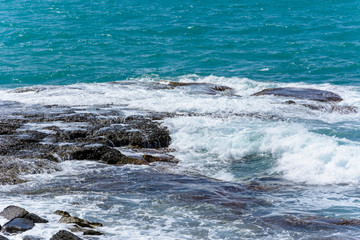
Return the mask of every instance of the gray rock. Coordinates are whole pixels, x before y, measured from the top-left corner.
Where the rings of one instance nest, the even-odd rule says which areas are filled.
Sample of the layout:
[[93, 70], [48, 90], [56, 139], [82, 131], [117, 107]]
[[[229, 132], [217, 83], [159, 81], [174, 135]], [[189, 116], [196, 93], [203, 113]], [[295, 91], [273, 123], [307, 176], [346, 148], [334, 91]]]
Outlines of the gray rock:
[[3, 226], [2, 232], [13, 234], [14, 233], [19, 233], [24, 232], [31, 229], [35, 226], [34, 222], [28, 219], [22, 218], [15, 218], [15, 219], [7, 223]]
[[0, 235], [0, 240], [9, 240], [9, 239], [5, 237]]
[[12, 220], [16, 218], [21, 218], [28, 214], [28, 211], [27, 211], [23, 208], [17, 206], [11, 205], [7, 207], [0, 213], [0, 217], [1, 216], [11, 221]]
[[343, 100], [340, 96], [332, 92], [328, 91], [320, 90], [316, 89], [300, 88], [284, 87], [286, 88], [277, 88], [265, 89], [252, 95], [252, 96], [269, 95], [288, 97], [296, 98], [301, 99], [305, 99], [323, 102], [339, 102]]
[[82, 240], [81, 238], [70, 232], [65, 230], [60, 230], [60, 231], [51, 237], [50, 240]]

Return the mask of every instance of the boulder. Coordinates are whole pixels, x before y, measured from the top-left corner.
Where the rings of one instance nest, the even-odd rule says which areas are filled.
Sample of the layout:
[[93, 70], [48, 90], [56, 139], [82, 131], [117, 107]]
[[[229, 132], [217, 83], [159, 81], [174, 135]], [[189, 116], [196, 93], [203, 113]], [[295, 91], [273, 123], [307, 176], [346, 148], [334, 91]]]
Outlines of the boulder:
[[67, 216], [63, 216], [59, 221], [59, 223], [64, 223], [68, 224], [73, 223], [81, 227], [87, 227], [92, 228], [104, 226], [101, 223], [91, 222], [88, 221], [77, 217]]
[[45, 219], [38, 216], [38, 215], [31, 213], [29, 213], [25, 215], [24, 218], [27, 219], [28, 219], [34, 222], [35, 223], [48, 223], [48, 220]]
[[287, 87], [283, 88], [277, 88], [265, 89], [252, 95], [253, 96], [270, 95], [295, 98], [301, 99], [305, 99], [323, 102], [339, 102], [343, 100], [340, 96], [332, 92], [328, 91], [315, 89], [305, 88], [300, 88]]
[[11, 221], [12, 220], [16, 218], [21, 218], [25, 216], [25, 215], [29, 213], [28, 211], [23, 208], [17, 206], [11, 205], [7, 207], [0, 213], [0, 217], [1, 216]]
[[7, 223], [3, 226], [2, 231], [3, 232], [11, 234], [24, 232], [31, 229], [35, 226], [34, 222], [28, 219], [22, 218], [16, 218]]
[[76, 226], [72, 228], [69, 229], [73, 232], [82, 232], [84, 236], [85, 235], [91, 236], [98, 235], [102, 235], [104, 234], [100, 232], [95, 230], [81, 228], [81, 227]]
[[54, 213], [57, 215], [62, 216], [70, 217], [71, 216], [68, 212], [60, 210], [56, 210]]
[[58, 210], [54, 212], [56, 213], [55, 214], [62, 216], [60, 220], [58, 221], [61, 223], [66, 223], [68, 224], [73, 223], [81, 227], [88, 227], [91, 228], [100, 227], [104, 226], [100, 223], [94, 222], [90, 222], [86, 220], [76, 217], [71, 216], [68, 212], [59, 210]]
[[81, 238], [70, 232], [65, 230], [61, 230], [58, 232], [49, 239], [51, 240], [82, 240]]

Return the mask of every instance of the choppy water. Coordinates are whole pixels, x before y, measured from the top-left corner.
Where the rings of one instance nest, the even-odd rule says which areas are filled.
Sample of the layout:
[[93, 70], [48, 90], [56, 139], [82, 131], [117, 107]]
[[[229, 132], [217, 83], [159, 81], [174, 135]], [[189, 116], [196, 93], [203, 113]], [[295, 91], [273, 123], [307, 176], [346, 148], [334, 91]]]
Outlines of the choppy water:
[[[65, 210], [77, 216], [104, 223], [104, 236], [98, 239], [319, 239], [329, 237], [335, 239], [358, 239], [360, 227], [329, 224], [330, 219], [360, 219], [359, 199], [360, 163], [360, 114], [329, 111], [330, 105], [318, 103], [325, 108], [319, 111], [299, 105], [283, 104], [288, 99], [271, 96], [250, 96], [265, 88], [290, 86], [321, 89], [336, 92], [344, 99], [339, 105], [360, 107], [360, 1], [212, 1], [153, 2], [135, 1], [0, 1], [0, 117], [10, 112], [5, 101], [19, 102], [26, 110], [45, 105], [61, 105], [93, 111], [93, 107], [110, 106], [115, 109], [132, 109], [136, 111], [176, 113], [175, 117], [167, 118], [161, 122], [170, 129], [175, 157], [181, 161], [175, 166], [157, 165], [146, 167], [104, 165], [99, 163], [70, 161], [61, 163], [62, 172], [25, 176], [31, 181], [15, 186], [0, 186], [0, 209], [12, 204], [20, 205], [31, 211], [57, 221], [51, 213], [58, 209]], [[234, 95], [221, 94], [211, 95], [201, 86], [185, 86], [172, 89], [165, 88], [167, 81], [198, 82], [229, 86], [234, 89]], [[49, 237], [65, 225], [38, 225], [32, 230], [14, 238], [29, 234]], [[22, 92], [13, 88], [29, 86]], [[306, 100], [295, 100], [305, 104], [314, 104]]]
[[0, 2], [0, 81], [1, 85], [66, 84], [78, 82], [99, 82], [121, 80], [146, 74], [156, 74], [162, 76], [180, 76], [189, 74], [212, 75], [230, 77], [245, 77], [260, 81], [300, 82], [347, 84], [358, 85], [360, 60], [359, 56], [360, 44], [360, 1], [287, 1], [201, 1], [197, 0], [175, 1], [121, 1], [107, 0], [99, 1], [61, 0], [41, 1], [14, 0]]

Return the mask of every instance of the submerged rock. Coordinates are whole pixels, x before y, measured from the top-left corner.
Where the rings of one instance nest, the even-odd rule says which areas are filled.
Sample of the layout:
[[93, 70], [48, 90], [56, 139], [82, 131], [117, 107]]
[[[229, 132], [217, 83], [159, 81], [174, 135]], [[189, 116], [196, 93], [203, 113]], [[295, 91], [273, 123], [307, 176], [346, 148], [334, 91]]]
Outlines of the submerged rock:
[[77, 226], [69, 229], [73, 232], [82, 232], [84, 236], [85, 235], [91, 236], [100, 235], [104, 235], [103, 233], [95, 230], [85, 229]]
[[286, 87], [284, 88], [277, 88], [265, 89], [252, 95], [253, 96], [270, 95], [286, 97], [289, 97], [301, 99], [305, 99], [323, 102], [339, 102], [343, 100], [340, 96], [332, 92], [328, 91], [315, 89], [305, 88], [300, 88]]
[[65, 230], [60, 230], [60, 231], [51, 237], [50, 240], [82, 240], [81, 238], [70, 232]]
[[16, 218], [12, 220], [4, 225], [1, 231], [6, 233], [13, 234], [24, 232], [33, 228], [35, 225], [33, 221], [28, 219], [22, 218]]
[[221, 85], [217, 85], [209, 83], [200, 83], [196, 82], [190, 83], [180, 82], [169, 81], [161, 83], [164, 88], [174, 89], [172, 88], [182, 87], [182, 88], [186, 87], [186, 89], [189, 93], [198, 94], [203, 94], [214, 95], [219, 94], [226, 95], [235, 96], [234, 90], [230, 87]]

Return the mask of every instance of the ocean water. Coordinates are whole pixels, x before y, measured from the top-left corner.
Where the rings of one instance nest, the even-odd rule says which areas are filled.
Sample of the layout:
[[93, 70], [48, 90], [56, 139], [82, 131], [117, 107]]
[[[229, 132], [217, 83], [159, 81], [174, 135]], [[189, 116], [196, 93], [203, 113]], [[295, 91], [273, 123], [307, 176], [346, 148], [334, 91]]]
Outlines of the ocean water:
[[[360, 21], [360, 1], [285, 1], [194, 1], [107, 1], [51, 0], [47, 1], [3, 0], [0, 4], [0, 119], [13, 112], [8, 103], [20, 105], [26, 111], [49, 105], [67, 106], [75, 111], [89, 112], [104, 108], [122, 111], [127, 114], [169, 113], [174, 115], [159, 121], [171, 131], [173, 154], [180, 161], [176, 166], [157, 164], [149, 166], [114, 166], [85, 161], [66, 161], [59, 164], [61, 171], [46, 174], [24, 175], [28, 182], [12, 186], [0, 186], [0, 209], [12, 204], [19, 205], [56, 223], [58, 216], [51, 214], [59, 208], [76, 216], [104, 223], [100, 230], [106, 234], [96, 239], [360, 239], [360, 226], [332, 224], [340, 219], [360, 219]], [[311, 88], [335, 92], [344, 99], [340, 103], [333, 104], [271, 96], [251, 96], [256, 92], [273, 87], [288, 87]], [[26, 235], [36, 235], [48, 239], [66, 225], [60, 224], [38, 225], [33, 229], [9, 239], [21, 239]], [[233, 88], [231, 94], [208, 92], [211, 84]], [[168, 88], [169, 81], [202, 84]], [[288, 100], [295, 100], [297, 104], [283, 104]], [[43, 126], [29, 126], [42, 131]], [[358, 111], [345, 111], [349, 106]], [[318, 109], [307, 106], [316, 105]]]

